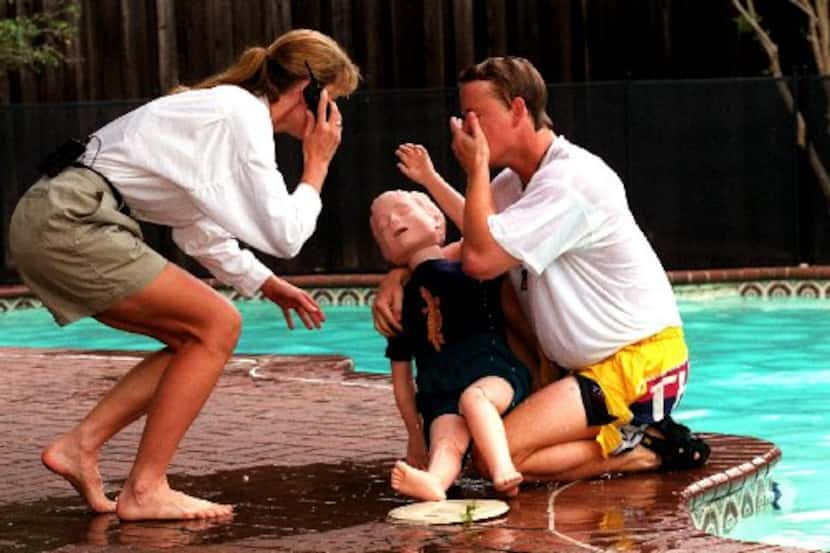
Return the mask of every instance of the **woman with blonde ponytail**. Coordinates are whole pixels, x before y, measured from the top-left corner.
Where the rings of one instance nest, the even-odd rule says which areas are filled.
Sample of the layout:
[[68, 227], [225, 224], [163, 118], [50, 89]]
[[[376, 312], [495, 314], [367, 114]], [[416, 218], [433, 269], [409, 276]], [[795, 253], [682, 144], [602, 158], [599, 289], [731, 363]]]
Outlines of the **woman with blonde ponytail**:
[[[299, 29], [284, 34], [266, 48], [250, 48], [228, 69], [197, 84], [150, 102], [97, 130], [85, 144], [68, 142], [40, 165], [44, 175], [21, 199], [10, 222], [10, 248], [21, 277], [62, 326], [89, 315], [111, 327], [156, 338], [167, 347], [146, 357], [117, 383], [80, 423], [45, 448], [41, 456], [45, 466], [72, 484], [95, 512], [115, 512], [123, 520], [216, 518], [230, 516], [234, 507], [189, 496], [170, 489], [165, 471], [179, 443], [213, 389], [238, 340], [242, 321], [235, 307], [212, 288], [155, 252], [143, 241], [138, 220], [170, 226], [175, 244], [206, 267], [217, 279], [250, 297], [258, 293], [279, 306], [289, 328], [294, 328], [293, 310], [307, 329], [320, 328], [325, 316], [310, 295], [275, 275], [237, 240], [277, 257], [293, 258], [314, 230], [321, 207], [320, 195], [331, 160], [341, 141], [342, 116], [334, 100], [355, 91], [360, 71], [335, 41], [317, 31]], [[116, 502], [105, 495], [98, 467], [99, 450], [111, 437], [144, 414], [146, 422], [135, 460]], [[300, 182], [290, 194], [275, 161], [274, 133], [285, 133], [302, 141], [304, 166]], [[315, 105], [306, 104], [304, 89], [318, 85], [322, 87]]]

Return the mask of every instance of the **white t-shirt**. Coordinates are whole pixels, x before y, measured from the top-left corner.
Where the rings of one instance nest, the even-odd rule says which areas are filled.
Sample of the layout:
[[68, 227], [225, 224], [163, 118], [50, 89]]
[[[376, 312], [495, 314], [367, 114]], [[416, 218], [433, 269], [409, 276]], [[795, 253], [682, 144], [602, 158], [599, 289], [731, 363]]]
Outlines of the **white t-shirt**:
[[188, 91], [158, 98], [113, 121], [94, 133], [82, 161], [105, 175], [119, 191], [136, 219], [172, 227], [172, 238], [182, 250], [196, 259], [221, 281], [236, 288], [245, 295], [253, 295], [272, 272], [249, 251], [239, 248], [238, 239], [264, 252], [283, 258], [293, 257], [314, 231], [321, 204], [318, 192], [311, 185], [300, 183], [291, 195], [275, 162], [275, 146], [268, 102], [239, 87], [224, 85], [209, 89]]
[[652, 335], [666, 327], [682, 325], [671, 287], [662, 265], [630, 212], [621, 180], [601, 159], [559, 136], [553, 142], [524, 191], [519, 176], [509, 168], [501, 172], [491, 184], [497, 213], [488, 218], [490, 233], [507, 252], [522, 262], [510, 275], [522, 305], [547, 356], [563, 367], [573, 369], [582, 368], [607, 358], [626, 345]]

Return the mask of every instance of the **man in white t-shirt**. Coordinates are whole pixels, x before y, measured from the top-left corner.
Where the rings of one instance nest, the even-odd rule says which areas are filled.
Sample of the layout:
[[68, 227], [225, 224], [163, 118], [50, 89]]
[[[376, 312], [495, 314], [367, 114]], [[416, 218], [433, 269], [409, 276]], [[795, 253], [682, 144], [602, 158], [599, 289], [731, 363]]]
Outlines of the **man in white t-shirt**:
[[[556, 135], [546, 111], [547, 91], [543, 79], [529, 61], [519, 58], [492, 58], [463, 70], [459, 78], [463, 119], [451, 118], [452, 148], [468, 177], [465, 199], [451, 196], [442, 178], [424, 179], [424, 184], [447, 213], [456, 212], [463, 201], [463, 239], [461, 253], [464, 272], [484, 280], [508, 273], [544, 355], [569, 371], [569, 375], [537, 391], [504, 420], [516, 468], [530, 478], [560, 480], [590, 477], [611, 471], [687, 468], [704, 464], [709, 447], [668, 417], [684, 391], [688, 375], [688, 354], [674, 297], [664, 269], [630, 212], [621, 180], [600, 158]], [[394, 329], [385, 322], [395, 319], [389, 294], [380, 291], [375, 308], [376, 325], [381, 331]], [[490, 167], [506, 168], [490, 183]]]

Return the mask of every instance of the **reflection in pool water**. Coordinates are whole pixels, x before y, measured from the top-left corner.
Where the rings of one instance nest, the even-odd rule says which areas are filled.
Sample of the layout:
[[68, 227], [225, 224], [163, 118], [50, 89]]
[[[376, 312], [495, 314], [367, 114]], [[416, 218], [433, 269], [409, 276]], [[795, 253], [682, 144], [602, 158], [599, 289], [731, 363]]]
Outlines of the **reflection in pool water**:
[[[830, 308], [828, 300], [774, 299], [682, 300], [681, 306], [692, 362], [689, 387], [676, 416], [695, 430], [754, 436], [773, 442], [783, 450], [783, 457], [772, 473], [780, 491], [779, 510], [771, 510], [740, 523], [729, 536], [784, 545], [830, 549], [830, 513], [826, 502], [830, 487], [821, 470], [830, 451], [830, 436], [826, 432], [830, 418], [825, 409], [830, 388]], [[357, 370], [372, 372], [388, 372], [388, 362], [383, 358], [384, 340], [374, 332], [367, 307], [328, 307], [328, 321], [322, 331], [286, 330], [280, 311], [268, 302], [239, 302], [244, 321], [243, 334], [236, 352], [250, 354], [343, 354], [354, 358]], [[100, 349], [157, 349], [157, 342], [108, 329], [91, 320], [83, 320], [64, 329], [57, 328], [44, 310], [22, 310], [0, 315], [0, 345]]]

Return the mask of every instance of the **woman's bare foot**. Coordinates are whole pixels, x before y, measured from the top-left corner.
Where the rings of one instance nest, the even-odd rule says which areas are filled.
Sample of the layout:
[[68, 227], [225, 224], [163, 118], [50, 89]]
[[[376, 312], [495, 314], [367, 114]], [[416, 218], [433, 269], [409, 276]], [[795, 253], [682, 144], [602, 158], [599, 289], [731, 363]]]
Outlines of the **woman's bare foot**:
[[121, 520], [131, 521], [146, 520], [177, 520], [210, 519], [229, 517], [233, 514], [233, 506], [200, 499], [171, 489], [165, 480], [154, 487], [139, 492], [128, 482], [120, 494], [117, 502], [116, 513]]
[[108, 498], [104, 493], [102, 479], [99, 472], [97, 462], [97, 452], [86, 452], [82, 450], [76, 437], [71, 433], [66, 433], [43, 450], [41, 457], [43, 464], [51, 471], [66, 479], [86, 501], [91, 509], [99, 513], [111, 513], [115, 511], [116, 503]]
[[518, 495], [520, 483], [523, 481], [523, 476], [514, 469], [508, 471], [496, 473], [493, 480], [493, 484], [496, 491], [508, 497], [514, 497]]
[[399, 493], [418, 499], [430, 501], [438, 501], [446, 499], [446, 493], [438, 479], [432, 474], [428, 472], [414, 468], [403, 461], [397, 461], [391, 473], [391, 486]]

